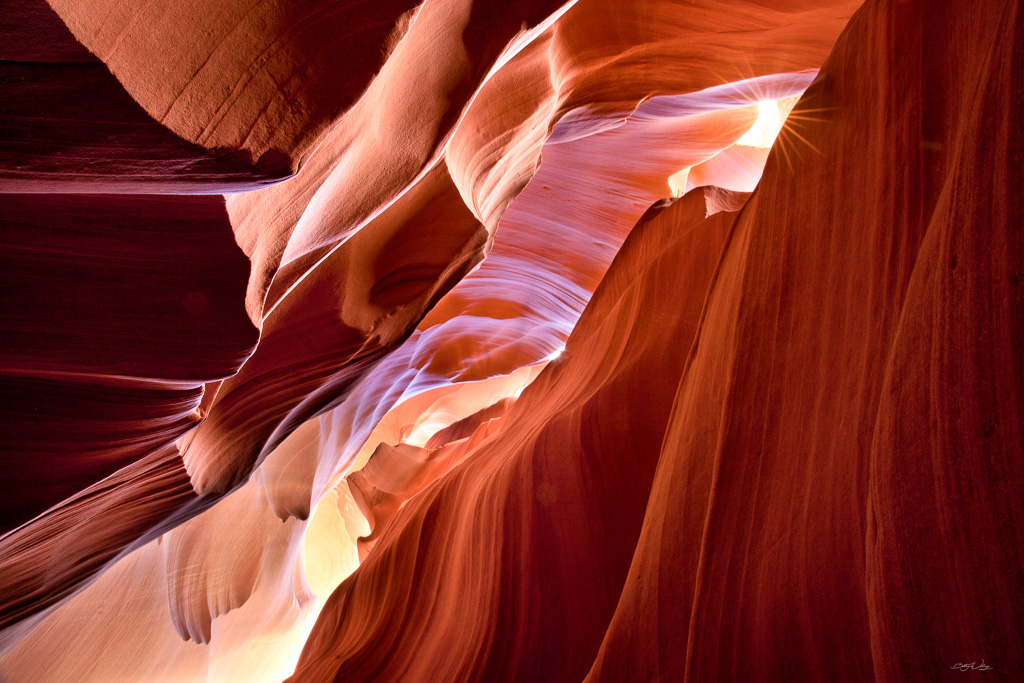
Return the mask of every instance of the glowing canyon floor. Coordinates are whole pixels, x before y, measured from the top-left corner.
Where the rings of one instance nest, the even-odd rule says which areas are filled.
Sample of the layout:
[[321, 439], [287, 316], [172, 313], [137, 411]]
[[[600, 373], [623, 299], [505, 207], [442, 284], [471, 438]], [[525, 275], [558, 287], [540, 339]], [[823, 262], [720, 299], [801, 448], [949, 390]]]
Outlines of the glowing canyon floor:
[[574, 682], [1024, 681], [1024, 0], [0, 0], [0, 679], [3, 683]]

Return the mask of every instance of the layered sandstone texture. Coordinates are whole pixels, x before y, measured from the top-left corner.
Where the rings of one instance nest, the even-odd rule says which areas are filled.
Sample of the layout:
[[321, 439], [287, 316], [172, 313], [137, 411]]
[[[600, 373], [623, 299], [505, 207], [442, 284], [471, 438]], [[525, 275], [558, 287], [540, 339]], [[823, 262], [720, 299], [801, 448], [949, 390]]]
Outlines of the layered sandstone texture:
[[503, 681], [858, 681], [1018, 680], [1024, 673], [1024, 9], [1022, 0], [630, 0], [340, 0], [3, 0], [0, 20], [0, 682]]

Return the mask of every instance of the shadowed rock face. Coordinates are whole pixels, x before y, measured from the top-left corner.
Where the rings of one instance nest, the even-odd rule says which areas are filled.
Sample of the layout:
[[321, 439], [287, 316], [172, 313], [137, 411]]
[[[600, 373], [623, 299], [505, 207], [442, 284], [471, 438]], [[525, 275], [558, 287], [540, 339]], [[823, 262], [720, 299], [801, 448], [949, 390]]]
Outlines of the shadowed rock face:
[[695, 2], [578, 0], [179, 3], [23, 1], [0, 5], [0, 434], [0, 681], [792, 681], [930, 681], [966, 675], [1013, 680], [1024, 668], [1024, 406], [1024, 210], [1024, 8], [1018, 0], [943, 3], [836, 0]]

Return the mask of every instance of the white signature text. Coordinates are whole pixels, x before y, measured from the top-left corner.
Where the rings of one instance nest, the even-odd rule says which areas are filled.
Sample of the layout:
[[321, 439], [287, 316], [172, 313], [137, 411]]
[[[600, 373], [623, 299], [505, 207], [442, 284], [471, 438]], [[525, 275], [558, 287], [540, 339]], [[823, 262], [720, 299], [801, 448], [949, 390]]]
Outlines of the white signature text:
[[962, 671], [974, 670], [983, 671], [991, 670], [993, 667], [986, 665], [984, 658], [979, 665], [977, 662], [967, 663], [958, 663], [952, 666], [951, 669]]

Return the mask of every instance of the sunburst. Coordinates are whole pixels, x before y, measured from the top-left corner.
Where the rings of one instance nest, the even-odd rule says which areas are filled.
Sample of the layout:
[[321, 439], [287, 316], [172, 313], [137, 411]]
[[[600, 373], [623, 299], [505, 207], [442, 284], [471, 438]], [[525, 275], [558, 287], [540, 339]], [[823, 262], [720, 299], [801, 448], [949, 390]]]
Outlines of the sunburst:
[[804, 150], [809, 149], [820, 156], [825, 155], [809, 138], [810, 134], [806, 127], [829, 121], [826, 117], [829, 112], [834, 111], [833, 107], [808, 107], [816, 94], [803, 95], [788, 114], [776, 137], [772, 150], [778, 149], [790, 172], [794, 172], [794, 162]]
[[777, 107], [782, 120], [770, 146], [773, 153], [777, 148], [789, 171], [794, 172], [794, 165], [800, 155], [808, 149], [819, 155], [824, 154], [809, 138], [808, 126], [827, 122], [827, 113], [834, 111], [834, 107], [814, 107], [812, 101], [818, 96], [815, 92], [794, 97], [794, 104], [788, 112], [781, 111], [786, 107], [783, 103], [788, 97], [779, 98], [764, 79], [768, 74], [757, 74], [749, 62], [749, 56], [745, 55], [742, 62], [733, 61], [726, 65], [735, 72], [730, 76], [712, 69], [708, 71], [713, 78], [724, 85], [732, 85], [739, 100], [748, 103], [740, 106], [759, 106], [759, 121], [769, 106]]

